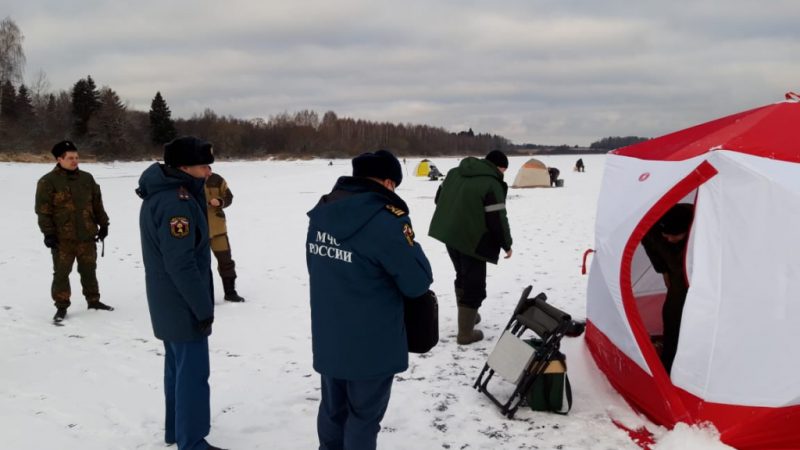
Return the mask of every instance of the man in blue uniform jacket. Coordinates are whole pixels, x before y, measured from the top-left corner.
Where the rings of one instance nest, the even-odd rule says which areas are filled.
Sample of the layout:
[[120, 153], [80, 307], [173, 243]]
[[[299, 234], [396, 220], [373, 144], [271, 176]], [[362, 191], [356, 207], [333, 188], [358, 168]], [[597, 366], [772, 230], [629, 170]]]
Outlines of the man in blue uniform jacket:
[[321, 397], [317, 425], [320, 449], [375, 450], [380, 423], [387, 408], [394, 374], [405, 371], [408, 366], [408, 350], [404, 319], [404, 297], [416, 298], [426, 294], [432, 282], [431, 267], [419, 244], [415, 241], [406, 203], [393, 192], [403, 179], [399, 161], [388, 151], [380, 150], [373, 153], [365, 153], [352, 160], [353, 176], [339, 178], [330, 194], [324, 195], [308, 215], [310, 219], [306, 245], [306, 256], [309, 273], [314, 369], [321, 374]]
[[164, 164], [155, 163], [146, 169], [140, 177], [137, 193], [143, 200], [140, 212], [140, 229], [148, 304], [155, 336], [164, 342], [165, 352], [164, 386], [166, 403], [165, 440], [168, 444], [177, 443], [178, 450], [221, 450], [205, 442], [210, 428], [210, 404], [208, 339], [214, 316], [214, 303], [208, 231], [204, 192], [204, 180], [214, 159], [211, 144], [195, 137], [180, 137], [164, 146]]

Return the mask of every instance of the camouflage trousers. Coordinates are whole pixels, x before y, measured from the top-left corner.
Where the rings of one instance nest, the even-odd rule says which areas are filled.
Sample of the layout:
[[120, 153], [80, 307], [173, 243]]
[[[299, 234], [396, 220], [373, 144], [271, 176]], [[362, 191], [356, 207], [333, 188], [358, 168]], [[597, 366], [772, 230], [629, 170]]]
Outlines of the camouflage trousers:
[[229, 240], [227, 234], [222, 234], [211, 238], [210, 246], [217, 260], [218, 264], [217, 268], [221, 278], [226, 279], [236, 279], [235, 262], [232, 257]]
[[87, 242], [75, 241], [61, 241], [57, 248], [52, 250], [54, 272], [51, 293], [56, 307], [69, 307], [71, 295], [69, 276], [72, 270], [73, 264], [77, 259], [77, 270], [80, 276], [83, 295], [89, 303], [99, 301], [100, 297], [98, 282], [96, 277], [97, 257], [96, 244], [92, 241]]

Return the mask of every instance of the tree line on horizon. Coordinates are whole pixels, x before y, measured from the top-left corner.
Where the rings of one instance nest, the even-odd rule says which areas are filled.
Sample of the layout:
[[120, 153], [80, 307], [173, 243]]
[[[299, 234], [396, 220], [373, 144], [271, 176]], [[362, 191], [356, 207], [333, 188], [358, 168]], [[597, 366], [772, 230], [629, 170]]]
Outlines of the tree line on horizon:
[[[163, 144], [180, 135], [196, 135], [214, 143], [216, 154], [224, 158], [306, 157], [342, 158], [381, 148], [389, 149], [399, 155], [437, 156], [442, 155], [482, 155], [496, 148], [514, 154], [537, 153], [578, 153], [570, 146], [539, 146], [535, 144], [515, 145], [502, 136], [469, 131], [453, 132], [430, 125], [378, 122], [339, 116], [332, 110], [321, 115], [314, 111], [283, 112], [267, 118], [244, 119], [216, 114], [211, 108], [187, 118], [174, 118], [164, 96], [157, 90], [147, 112], [134, 110], [109, 86], [98, 87], [91, 75], [77, 80], [69, 90], [52, 91], [45, 72], [39, 71], [28, 85], [22, 76], [26, 59], [22, 47], [23, 35], [13, 20], [7, 17], [0, 24], [0, 154], [46, 154], [55, 142], [65, 139], [73, 140], [84, 155], [103, 160], [136, 160], [160, 158]], [[592, 151], [615, 149], [596, 145], [614, 145], [619, 138], [612, 137], [593, 143]]]

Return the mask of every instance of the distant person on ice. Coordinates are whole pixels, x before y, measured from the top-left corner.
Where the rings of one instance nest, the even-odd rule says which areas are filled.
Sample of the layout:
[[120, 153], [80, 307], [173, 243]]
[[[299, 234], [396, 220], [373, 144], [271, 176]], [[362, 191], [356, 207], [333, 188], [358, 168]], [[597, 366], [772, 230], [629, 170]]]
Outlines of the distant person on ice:
[[212, 173], [210, 168], [205, 184], [205, 195], [207, 203], [207, 212], [209, 227], [209, 234], [211, 241], [211, 249], [218, 262], [218, 271], [222, 280], [225, 300], [231, 302], [242, 302], [246, 300], [238, 294], [235, 287], [235, 281], [237, 277], [235, 269], [235, 262], [232, 258], [230, 243], [227, 232], [226, 217], [224, 210], [233, 203], [233, 195], [225, 179], [218, 174]]
[[670, 373], [673, 362], [678, 346], [682, 312], [688, 290], [688, 284], [685, 273], [685, 264], [688, 233], [693, 219], [694, 207], [690, 204], [679, 203], [675, 205], [663, 215], [656, 224], [644, 237], [642, 244], [656, 272], [662, 274], [667, 290], [665, 301], [662, 310], [663, 332], [663, 348], [661, 354], [661, 360], [667, 372]]
[[108, 236], [109, 219], [103, 205], [100, 188], [90, 173], [80, 170], [78, 150], [72, 142], [65, 140], [54, 145], [51, 151], [57, 161], [55, 168], [38, 180], [34, 205], [39, 227], [44, 236], [44, 245], [51, 250], [53, 261], [53, 276], [51, 295], [57, 309], [53, 319], [56, 323], [63, 321], [71, 304], [71, 291], [69, 275], [76, 260], [83, 294], [90, 309], [113, 311], [112, 307], [101, 302], [96, 272], [97, 254], [96, 242], [104, 240]]
[[309, 214], [309, 224], [306, 246], [306, 258], [309, 275], [313, 357], [313, 367], [321, 375], [321, 399], [317, 419], [317, 431], [321, 450], [375, 450], [381, 421], [388, 405], [394, 375], [408, 369], [408, 350], [404, 319], [404, 297], [415, 299], [427, 293], [432, 281], [431, 267], [420, 245], [415, 241], [407, 204], [394, 192], [403, 179], [400, 162], [388, 150], [360, 154], [352, 160], [353, 177], [340, 177], [329, 194], [323, 196]]
[[509, 165], [506, 155], [495, 149], [483, 159], [471, 157], [464, 158], [457, 167], [450, 170], [436, 193], [436, 206], [429, 230], [429, 235], [445, 244], [456, 273], [454, 284], [458, 310], [458, 325], [457, 344], [466, 345], [483, 339], [483, 332], [473, 329], [480, 319], [478, 311], [486, 295], [486, 262], [497, 264], [500, 250], [504, 249], [506, 259], [512, 256], [512, 239], [508, 222], [505, 202], [508, 186], [503, 180], [503, 175]]
[[147, 297], [154, 335], [164, 343], [164, 387], [166, 408], [165, 429], [165, 443], [176, 444], [179, 450], [222, 450], [207, 443], [205, 439], [210, 430], [210, 389], [208, 381], [210, 373], [208, 341], [214, 318], [214, 298], [206, 204], [203, 185], [214, 159], [211, 144], [195, 137], [180, 137], [164, 145], [164, 164], [154, 163], [142, 173], [136, 193], [143, 199], [139, 218]]
[[560, 170], [554, 167], [549, 167], [548, 170], [550, 181], [550, 186], [552, 187], [556, 187], [557, 185], [558, 178], [560, 174]]
[[575, 166], [575, 170], [578, 172], [584, 172], [585, 170], [584, 162], [583, 162], [582, 158], [579, 158], [576, 163]]

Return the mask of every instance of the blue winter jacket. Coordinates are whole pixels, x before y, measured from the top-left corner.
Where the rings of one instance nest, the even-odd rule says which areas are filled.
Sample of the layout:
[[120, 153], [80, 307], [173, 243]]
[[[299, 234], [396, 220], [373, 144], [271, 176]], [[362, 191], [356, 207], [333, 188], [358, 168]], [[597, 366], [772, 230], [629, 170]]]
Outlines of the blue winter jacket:
[[374, 181], [365, 178], [341, 177], [330, 194], [324, 196], [308, 214], [310, 220], [306, 245], [306, 257], [310, 280], [313, 359], [314, 369], [324, 375], [345, 380], [362, 380], [386, 377], [406, 370], [408, 366], [408, 353], [404, 319], [403, 297], [416, 298], [426, 293], [433, 280], [430, 265], [419, 243], [415, 242], [406, 204], [395, 194]]
[[181, 171], [156, 163], [145, 169], [140, 178], [137, 193], [143, 200], [140, 212], [140, 229], [147, 297], [154, 334], [159, 340], [183, 342], [198, 340], [208, 335], [200, 330], [199, 322], [214, 317], [214, 303], [208, 230], [202, 179], [196, 179]]

